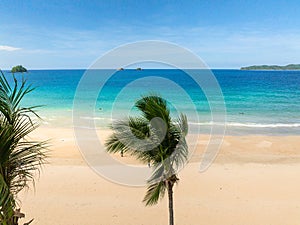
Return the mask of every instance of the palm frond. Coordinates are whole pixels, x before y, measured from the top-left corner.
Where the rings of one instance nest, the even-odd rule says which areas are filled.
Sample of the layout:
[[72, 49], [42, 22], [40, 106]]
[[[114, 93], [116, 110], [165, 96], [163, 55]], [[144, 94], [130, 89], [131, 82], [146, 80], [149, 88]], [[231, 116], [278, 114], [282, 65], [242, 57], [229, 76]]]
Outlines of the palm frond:
[[139, 100], [135, 103], [135, 107], [136, 107], [142, 112], [144, 117], [149, 121], [156, 117], [161, 118], [168, 125], [171, 119], [170, 118], [170, 112], [168, 108], [167, 109], [167, 104], [166, 100], [159, 96], [152, 94], [154, 95], [150, 95], [144, 96]]
[[21, 107], [20, 104], [25, 95], [35, 89], [27, 84], [25, 79], [22, 79], [20, 86], [15, 76], [13, 77], [14, 85], [11, 87], [1, 70], [0, 81], [0, 164], [0, 217], [0, 224], [4, 224], [4, 219], [14, 216], [10, 211], [6, 209], [7, 204], [13, 210], [15, 206], [15, 200], [18, 194], [23, 188], [28, 186], [28, 182], [32, 181], [34, 183], [35, 174], [43, 163], [45, 163], [47, 144], [47, 142], [40, 142], [30, 141], [25, 138], [38, 127], [38, 115], [34, 112], [35, 107]]
[[112, 153], [122, 152], [126, 152], [128, 149], [126, 147], [119, 139], [116, 135], [117, 134], [115, 134], [111, 135], [106, 141], [105, 144], [107, 152]]
[[185, 137], [188, 133], [188, 124], [187, 117], [186, 115], [181, 113], [179, 117], [176, 122], [178, 125], [178, 127], [182, 136]]
[[6, 78], [5, 77], [4, 72], [3, 74], [2, 70], [0, 70], [1, 75], [0, 82], [0, 86], [4, 89], [5, 93], [9, 93], [11, 92], [11, 88]]
[[131, 117], [127, 120], [123, 120], [115, 122], [112, 127], [114, 134], [110, 136], [106, 142], [107, 151], [112, 153], [121, 152], [130, 152], [130, 154], [136, 156], [140, 160], [144, 162], [152, 161], [151, 157], [153, 157], [155, 149], [161, 142], [158, 132], [152, 127], [149, 124], [144, 118], [138, 117], [134, 118]]
[[0, 173], [0, 224], [4, 224], [13, 216], [14, 210], [13, 211], [14, 203], [13, 197], [11, 194], [9, 188], [6, 183], [2, 175]]
[[166, 183], [163, 181], [162, 181], [155, 183], [151, 184], [148, 186], [146, 194], [143, 200], [147, 206], [149, 206], [157, 204], [158, 200], [159, 200], [164, 197], [165, 192], [166, 188]]

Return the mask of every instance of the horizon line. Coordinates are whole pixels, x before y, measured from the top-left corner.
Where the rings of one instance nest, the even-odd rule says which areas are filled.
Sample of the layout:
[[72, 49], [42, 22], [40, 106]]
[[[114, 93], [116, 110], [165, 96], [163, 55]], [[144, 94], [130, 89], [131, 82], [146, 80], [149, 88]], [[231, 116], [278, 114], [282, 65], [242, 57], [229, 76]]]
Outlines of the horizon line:
[[[141, 70], [158, 70], [156, 69], [163, 70], [188, 70], [195, 69], [204, 70], [208, 69], [215, 70], [240, 70], [240, 68], [141, 68]], [[37, 68], [29, 69], [25, 68], [29, 71], [36, 70], [89, 70], [89, 68]], [[100, 69], [90, 69], [93, 70], [119, 70], [119, 68], [102, 68]], [[125, 70], [137, 70], [137, 68], [122, 68]], [[2, 69], [0, 67], [0, 70], [5, 71], [9, 71], [12, 69], [6, 69], [8, 68]]]

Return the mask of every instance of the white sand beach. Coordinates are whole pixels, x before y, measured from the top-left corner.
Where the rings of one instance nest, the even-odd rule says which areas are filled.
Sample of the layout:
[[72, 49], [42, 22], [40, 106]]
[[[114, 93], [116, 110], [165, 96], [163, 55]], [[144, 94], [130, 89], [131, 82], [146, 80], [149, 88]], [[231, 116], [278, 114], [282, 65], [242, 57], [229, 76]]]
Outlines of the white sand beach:
[[[180, 179], [179, 184], [174, 188], [175, 212], [176, 224], [192, 225], [205, 224], [215, 225], [234, 224], [246, 225], [265, 224], [299, 224], [300, 218], [300, 153], [298, 148], [300, 141], [299, 136], [226, 136], [219, 154], [210, 168], [206, 172], [199, 173], [199, 160], [205, 145], [206, 141], [199, 142], [195, 155], [190, 162], [179, 175]], [[39, 179], [37, 179], [35, 192], [32, 188], [20, 195], [22, 211], [27, 215], [25, 221], [34, 218], [33, 224], [55, 225], [93, 225], [134, 225], [138, 224], [149, 225], [168, 224], [167, 198], [153, 207], [145, 207], [142, 200], [146, 191], [146, 187], [137, 188], [119, 185], [106, 180], [98, 175], [91, 169], [87, 165], [76, 146], [72, 129], [61, 128], [39, 128], [34, 137], [40, 139], [52, 138], [51, 154], [48, 165], [44, 166]], [[123, 161], [133, 162], [129, 156], [125, 156]], [[202, 140], [208, 139], [204, 135]], [[104, 132], [103, 136], [108, 134]]]

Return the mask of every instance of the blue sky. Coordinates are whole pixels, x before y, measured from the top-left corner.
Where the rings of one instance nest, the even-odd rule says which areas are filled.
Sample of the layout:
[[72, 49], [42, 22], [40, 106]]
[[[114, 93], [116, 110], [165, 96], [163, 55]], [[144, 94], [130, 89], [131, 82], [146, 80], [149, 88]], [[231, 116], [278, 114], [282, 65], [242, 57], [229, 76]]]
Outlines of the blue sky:
[[107, 51], [120, 45], [141, 40], [161, 40], [175, 43], [191, 50], [199, 56], [212, 68], [238, 68], [245, 65], [260, 64], [279, 64], [300, 63], [300, 9], [298, 0], [282, 1], [263, 0], [259, 1], [219, 1], [215, 0], [207, 1], [132, 1], [70, 0], [54, 0], [50, 1], [38, 0], [0, 0], [0, 68], [8, 69], [17, 64], [21, 64], [30, 69], [65, 68], [86, 68]]

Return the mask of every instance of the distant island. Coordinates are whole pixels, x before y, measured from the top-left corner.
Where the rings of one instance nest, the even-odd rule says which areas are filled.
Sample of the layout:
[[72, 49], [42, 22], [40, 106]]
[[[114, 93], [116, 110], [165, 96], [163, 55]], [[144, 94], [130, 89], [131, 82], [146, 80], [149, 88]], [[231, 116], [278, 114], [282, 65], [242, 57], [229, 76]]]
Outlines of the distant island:
[[11, 69], [11, 73], [22, 73], [27, 72], [27, 69], [21, 65], [17, 65], [19, 66], [16, 66]]
[[285, 66], [271, 65], [257, 65], [245, 67], [242, 67], [239, 69], [244, 70], [300, 70], [300, 64], [290, 64]]

